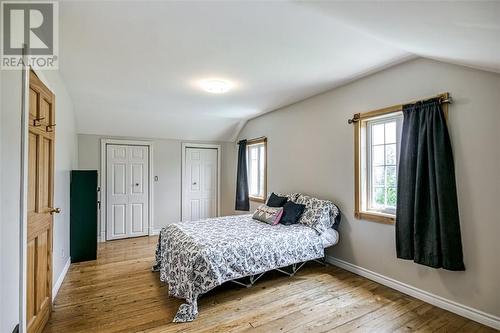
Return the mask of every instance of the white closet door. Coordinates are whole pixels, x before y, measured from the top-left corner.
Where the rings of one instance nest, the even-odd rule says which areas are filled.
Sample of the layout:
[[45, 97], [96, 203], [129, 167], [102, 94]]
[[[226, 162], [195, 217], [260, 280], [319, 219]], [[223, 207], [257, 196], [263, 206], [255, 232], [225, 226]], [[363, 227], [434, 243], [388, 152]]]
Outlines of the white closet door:
[[133, 237], [147, 235], [148, 233], [149, 207], [148, 197], [149, 189], [149, 178], [148, 151], [148, 147], [142, 146], [133, 146], [128, 147], [129, 157], [129, 174], [130, 184], [131, 184], [128, 204], [129, 214], [128, 214], [130, 221], [128, 227], [128, 236]]
[[149, 207], [149, 165], [148, 146], [107, 145], [106, 158], [107, 173], [106, 176], [106, 198], [107, 236], [108, 240], [148, 235]]
[[217, 168], [218, 162], [217, 149], [193, 148], [186, 148], [184, 170], [185, 176], [183, 208], [183, 215], [182, 220], [187, 221], [193, 221], [217, 216], [217, 189], [218, 179], [217, 181], [218, 172]]

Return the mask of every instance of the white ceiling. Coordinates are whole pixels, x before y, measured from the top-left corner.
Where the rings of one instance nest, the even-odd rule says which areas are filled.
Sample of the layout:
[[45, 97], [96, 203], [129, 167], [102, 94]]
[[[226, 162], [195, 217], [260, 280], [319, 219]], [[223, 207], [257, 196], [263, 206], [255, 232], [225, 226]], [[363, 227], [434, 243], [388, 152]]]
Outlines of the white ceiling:
[[500, 72], [500, 1], [409, 1], [392, 2], [382, 1], [360, 2], [356, 1], [322, 2], [302, 2], [301, 4], [327, 14], [336, 20], [345, 24], [378, 40], [420, 56], [473, 67], [496, 72]]
[[[95, 1], [91, 2], [61, 2], [60, 7], [60, 68], [73, 100], [77, 115], [78, 133], [144, 137], [172, 138], [188, 140], [233, 140], [247, 119], [292, 103], [418, 55], [492, 70], [500, 72], [499, 25], [495, 19], [499, 14], [499, 3], [424, 3], [270, 2], [122, 2]], [[224, 95], [213, 95], [200, 90], [197, 81], [208, 78], [226, 78], [236, 85], [235, 89]]]

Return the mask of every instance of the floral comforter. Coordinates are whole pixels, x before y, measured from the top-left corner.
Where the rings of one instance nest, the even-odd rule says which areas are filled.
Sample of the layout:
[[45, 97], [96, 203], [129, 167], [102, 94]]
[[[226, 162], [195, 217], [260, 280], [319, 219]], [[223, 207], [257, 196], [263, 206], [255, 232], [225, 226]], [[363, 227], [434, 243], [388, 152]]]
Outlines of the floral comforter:
[[300, 224], [288, 226], [278, 224], [274, 226], [251, 219], [251, 215], [239, 215], [222, 217], [190, 222], [181, 222], [168, 225], [161, 230], [156, 253], [156, 260], [153, 270], [160, 270], [160, 281], [168, 283], [170, 296], [185, 299], [186, 303], [181, 305], [173, 321], [178, 322], [194, 321], [198, 314], [197, 299], [200, 295], [227, 281], [261, 273], [269, 270], [323, 257], [324, 250], [320, 236], [313, 228]]

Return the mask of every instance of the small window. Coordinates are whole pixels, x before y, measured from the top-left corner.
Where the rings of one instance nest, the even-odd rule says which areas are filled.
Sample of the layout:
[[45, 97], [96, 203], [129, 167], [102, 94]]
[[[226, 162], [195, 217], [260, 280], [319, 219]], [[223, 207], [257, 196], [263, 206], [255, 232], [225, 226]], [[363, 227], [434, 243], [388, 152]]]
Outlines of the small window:
[[247, 170], [248, 174], [249, 196], [251, 201], [265, 202], [266, 198], [267, 177], [266, 173], [267, 169], [266, 163], [267, 151], [266, 153], [267, 146], [267, 142], [265, 138], [261, 139], [253, 140], [247, 142]]
[[366, 129], [367, 147], [366, 156], [367, 170], [367, 210], [372, 211], [395, 215], [396, 205], [397, 169], [399, 157], [402, 117], [398, 115], [376, 120], [367, 121]]
[[355, 214], [357, 218], [387, 223], [394, 223], [396, 211], [397, 189], [397, 177], [401, 136], [403, 116], [401, 110], [386, 110], [386, 112], [377, 111], [359, 115], [359, 119], [356, 125], [356, 133], [357, 139], [355, 144], [356, 164], [356, 210]]

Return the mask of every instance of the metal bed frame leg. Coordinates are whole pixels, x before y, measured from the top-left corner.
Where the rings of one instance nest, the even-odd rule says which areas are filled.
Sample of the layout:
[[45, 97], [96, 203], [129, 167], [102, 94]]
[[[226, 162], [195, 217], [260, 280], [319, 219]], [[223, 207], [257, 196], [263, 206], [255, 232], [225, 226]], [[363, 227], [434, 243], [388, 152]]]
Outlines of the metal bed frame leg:
[[[287, 271], [283, 266], [283, 268], [279, 268], [273, 269], [287, 275], [290, 277], [292, 277], [309, 261], [304, 261], [306, 262], [299, 263], [295, 263], [289, 266], [291, 269], [291, 271]], [[252, 287], [256, 282], [259, 279], [267, 272], [265, 272], [258, 274], [249, 276], [249, 283], [245, 283], [237, 280], [230, 280], [230, 282], [232, 282], [241, 286], [248, 288]], [[320, 258], [311, 260], [316, 262], [324, 266], [328, 266], [327, 265], [325, 257]]]
[[248, 288], [252, 287], [256, 282], [259, 279], [267, 272], [264, 272], [259, 274], [249, 276], [249, 283], [244, 283], [240, 281], [236, 280], [230, 280], [230, 282], [232, 282], [241, 286]]
[[327, 266], [326, 259], [326, 257], [322, 257], [323, 258], [321, 258], [316, 259], [312, 260], [322, 265], [323, 266]]
[[[275, 270], [287, 275], [291, 277], [295, 275], [308, 261], [297, 264], [299, 263], [297, 263], [290, 265], [291, 269], [291, 272], [288, 271], [283, 268], [276, 268]], [[321, 257], [321, 258], [310, 260], [313, 261], [314, 261], [324, 266], [328, 266], [327, 265], [325, 257]]]
[[287, 275], [291, 277], [295, 275], [307, 262], [303, 262], [299, 264], [295, 263], [291, 265], [291, 272], [289, 272], [285, 270], [280, 268], [276, 268], [275, 270]]

